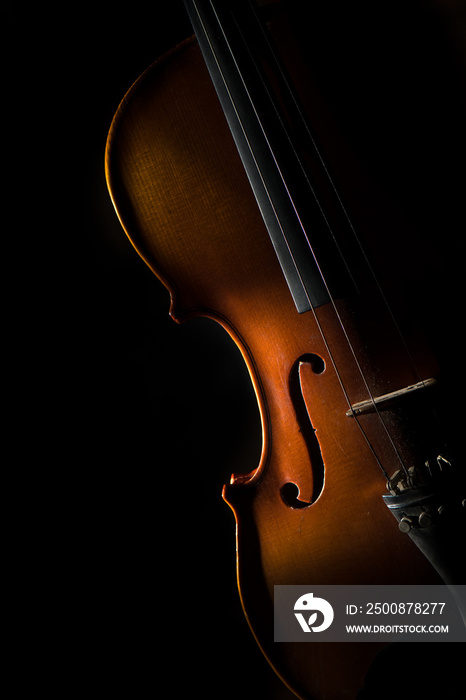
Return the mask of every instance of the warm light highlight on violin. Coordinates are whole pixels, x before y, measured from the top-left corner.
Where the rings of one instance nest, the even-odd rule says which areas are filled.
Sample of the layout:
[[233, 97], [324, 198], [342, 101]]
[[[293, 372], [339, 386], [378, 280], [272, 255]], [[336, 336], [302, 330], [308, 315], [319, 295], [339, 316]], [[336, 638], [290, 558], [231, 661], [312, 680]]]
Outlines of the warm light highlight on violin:
[[[249, 2], [185, 1], [196, 35], [151, 66], [129, 91], [116, 114], [109, 137], [106, 165], [109, 187], [118, 215], [134, 246], [171, 294], [170, 315], [178, 322], [204, 314], [221, 324], [240, 348], [256, 392], [263, 432], [261, 463], [248, 475], [239, 467], [222, 494], [236, 516], [237, 528], [238, 581], [242, 603], [253, 633], [272, 666], [299, 697], [332, 700], [353, 699], [379, 646], [273, 644], [271, 609], [275, 584], [424, 584], [459, 578], [461, 573], [444, 538], [432, 545], [425, 529], [408, 527], [405, 517], [420, 506], [409, 501], [408, 494], [423, 495], [427, 510], [439, 508], [438, 496], [426, 491], [441, 478], [459, 485], [442, 497], [454, 502], [461, 487], [438, 415], [441, 368], [420, 326], [411, 317], [395, 273], [379, 277], [379, 246], [377, 221], [359, 228], [343, 202], [339, 181], [351, 160], [338, 131], [330, 139], [345, 165], [325, 161], [326, 134], [314, 134], [313, 113], [323, 98], [309, 77], [307, 64], [295, 62], [296, 46], [286, 43], [294, 28], [284, 3], [264, 23]], [[355, 164], [348, 187], [377, 198]], [[393, 245], [406, 236], [403, 222], [393, 229]], [[425, 463], [442, 465], [440, 470], [424, 468]]]

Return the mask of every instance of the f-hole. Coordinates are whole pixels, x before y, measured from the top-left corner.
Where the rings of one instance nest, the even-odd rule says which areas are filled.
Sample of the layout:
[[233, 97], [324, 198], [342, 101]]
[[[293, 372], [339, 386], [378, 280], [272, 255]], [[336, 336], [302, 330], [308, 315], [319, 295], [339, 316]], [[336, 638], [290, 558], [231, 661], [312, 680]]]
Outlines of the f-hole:
[[319, 355], [309, 353], [301, 356], [294, 364], [290, 373], [289, 384], [290, 395], [294, 406], [298, 423], [308, 449], [313, 477], [313, 491], [311, 500], [307, 502], [299, 499], [299, 486], [291, 481], [281, 487], [281, 496], [286, 505], [294, 509], [305, 508], [313, 504], [321, 493], [324, 485], [325, 469], [320, 446], [309, 416], [302, 392], [300, 380], [300, 368], [302, 364], [309, 364], [314, 374], [321, 374], [325, 369], [325, 362]]

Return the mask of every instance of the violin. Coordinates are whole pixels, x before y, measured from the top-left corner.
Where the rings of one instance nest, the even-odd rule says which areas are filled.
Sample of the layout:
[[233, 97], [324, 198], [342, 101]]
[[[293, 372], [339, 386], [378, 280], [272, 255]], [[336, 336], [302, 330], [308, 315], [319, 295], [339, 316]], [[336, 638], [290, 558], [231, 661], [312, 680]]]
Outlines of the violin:
[[262, 429], [261, 461], [250, 471], [237, 469], [222, 492], [236, 519], [238, 587], [244, 612], [257, 642], [279, 677], [299, 698], [323, 700], [355, 699], [370, 667], [383, 644], [274, 643], [273, 622], [274, 585], [462, 584], [464, 580], [464, 476], [458, 455], [459, 434], [454, 399], [457, 387], [416, 306], [422, 273], [424, 241], [368, 176], [342, 134], [313, 71], [303, 35], [304, 2], [252, 2], [248, 0], [184, 0], [195, 34], [152, 64], [127, 92], [111, 124], [106, 153], [106, 173], [110, 193], [122, 226], [141, 257], [170, 293], [170, 316], [179, 323], [202, 315], [220, 323], [240, 350], [256, 394]]

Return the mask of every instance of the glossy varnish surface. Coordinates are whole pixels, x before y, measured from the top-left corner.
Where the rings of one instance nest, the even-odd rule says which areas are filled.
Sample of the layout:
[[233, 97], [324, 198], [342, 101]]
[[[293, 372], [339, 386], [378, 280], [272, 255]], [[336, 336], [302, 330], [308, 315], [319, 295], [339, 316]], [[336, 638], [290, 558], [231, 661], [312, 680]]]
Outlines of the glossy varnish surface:
[[[255, 387], [263, 426], [263, 447], [260, 465], [239, 465], [223, 495], [235, 513], [237, 525], [238, 582], [245, 612], [262, 650], [288, 685], [301, 697], [334, 700], [354, 698], [377, 648], [371, 644], [281, 644], [273, 645], [273, 586], [277, 584], [357, 584], [437, 582], [436, 576], [410, 541], [399, 533], [396, 522], [381, 501], [386, 481], [357, 421], [346, 416], [348, 406], [331, 359], [342, 362], [342, 377], [354, 403], [365, 398], [363, 385], [350, 357], [332, 305], [301, 315], [296, 312], [195, 40], [190, 40], [147, 70], [124, 99], [112, 124], [107, 153], [107, 176], [112, 197], [123, 226], [137, 250], [171, 293], [170, 315], [178, 322], [195, 315], [207, 315], [222, 324], [240, 348]], [[305, 508], [293, 508], [285, 503], [280, 490], [290, 481], [299, 487], [302, 502], [319, 495], [315, 503]], [[297, 420], [296, 385], [292, 385], [293, 369], [302, 357], [297, 390], [307, 410], [307, 431]], [[378, 437], [373, 417], [367, 417], [363, 426], [384, 451], [384, 437]], [[319, 328], [325, 329], [326, 342], [333, 349], [331, 358]], [[389, 455], [387, 468], [397, 468], [396, 461]], [[399, 388], [388, 381], [381, 392]], [[402, 378], [407, 384], [414, 379], [408, 370]], [[342, 318], [347, 312], [345, 305], [341, 305]], [[313, 365], [310, 356], [319, 358]]]

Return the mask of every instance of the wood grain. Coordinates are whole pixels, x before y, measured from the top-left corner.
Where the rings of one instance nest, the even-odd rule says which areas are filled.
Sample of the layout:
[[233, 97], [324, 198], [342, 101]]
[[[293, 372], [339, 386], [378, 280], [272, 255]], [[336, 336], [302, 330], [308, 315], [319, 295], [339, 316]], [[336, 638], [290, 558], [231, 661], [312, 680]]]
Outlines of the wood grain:
[[[383, 455], [388, 471], [396, 468], [396, 460], [374, 416], [364, 416], [365, 435], [359, 422], [346, 416], [348, 405], [341, 387], [341, 378], [354, 402], [364, 399], [364, 389], [332, 305], [299, 316], [295, 309], [195, 40], [189, 40], [148, 69], [125, 97], [114, 120], [108, 142], [106, 165], [110, 192], [122, 224], [136, 249], [171, 294], [170, 315], [178, 322], [203, 314], [223, 325], [240, 349], [256, 392], [262, 422], [263, 448], [259, 465], [240, 465], [224, 489], [224, 498], [234, 512], [237, 524], [237, 552], [239, 589], [245, 613], [260, 646], [280, 676], [302, 698], [337, 700], [353, 699], [379, 646], [368, 644], [274, 644], [272, 610], [274, 584], [437, 583], [438, 579], [411, 542], [398, 531], [396, 522], [381, 500], [386, 481], [368, 443], [367, 434]], [[312, 353], [323, 359], [325, 370], [318, 373], [305, 361], [300, 370], [300, 389], [321, 450], [325, 470], [323, 490], [316, 502], [306, 508], [292, 508], [283, 501], [281, 490], [290, 481], [299, 487], [301, 500], [311, 500], [315, 477], [308, 442], [296, 416], [296, 403], [290, 390], [290, 374], [298, 358]], [[381, 386], [384, 391], [400, 388], [396, 383], [414, 381], [408, 369]], [[380, 354], [374, 365], [382, 368], [390, 363]], [[334, 360], [343, 368], [340, 378], [334, 368]]]

